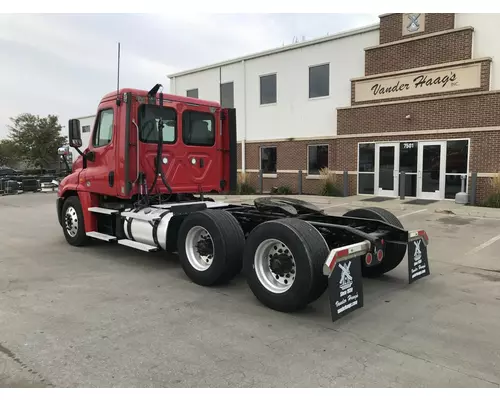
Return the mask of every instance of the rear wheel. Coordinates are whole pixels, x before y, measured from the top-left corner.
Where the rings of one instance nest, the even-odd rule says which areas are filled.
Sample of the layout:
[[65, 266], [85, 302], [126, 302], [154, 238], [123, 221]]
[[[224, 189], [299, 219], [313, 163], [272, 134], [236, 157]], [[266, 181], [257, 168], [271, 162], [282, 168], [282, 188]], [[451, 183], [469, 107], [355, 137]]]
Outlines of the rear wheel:
[[248, 236], [244, 251], [243, 266], [248, 285], [259, 301], [271, 309], [284, 312], [292, 312], [303, 308], [313, 301], [317, 300], [326, 290], [328, 283], [327, 277], [322, 274], [323, 264], [329, 253], [328, 246], [320, 233], [310, 224], [302, 220], [286, 218], [263, 223], [256, 227]]
[[194, 283], [204, 286], [210, 286], [227, 282], [233, 278], [242, 270], [242, 256], [245, 239], [241, 226], [233, 215], [223, 210], [205, 210], [200, 212], [196, 212], [187, 216], [181, 225], [178, 234], [177, 249], [182, 267], [186, 274]]
[[[367, 267], [362, 258], [362, 273], [364, 277], [378, 277], [390, 271], [398, 266], [403, 259], [406, 253], [406, 245], [401, 244], [387, 243], [385, 250], [385, 255], [382, 262], [375, 266]], [[387, 210], [377, 207], [371, 207], [369, 208], [357, 209], [349, 211], [343, 215], [346, 216], [371, 219], [382, 221], [403, 229], [404, 227], [396, 216]]]
[[77, 196], [71, 196], [66, 199], [63, 204], [61, 214], [62, 227], [66, 239], [69, 244], [75, 246], [83, 246], [88, 242], [88, 238], [85, 233], [83, 212], [82, 209], [81, 204]]

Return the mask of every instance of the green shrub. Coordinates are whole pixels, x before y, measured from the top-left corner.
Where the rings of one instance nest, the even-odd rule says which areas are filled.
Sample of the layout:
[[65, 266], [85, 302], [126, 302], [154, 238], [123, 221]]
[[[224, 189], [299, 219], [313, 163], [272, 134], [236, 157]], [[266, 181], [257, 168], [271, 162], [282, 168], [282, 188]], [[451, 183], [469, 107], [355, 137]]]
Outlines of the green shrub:
[[500, 208], [500, 173], [498, 173], [497, 176], [493, 177], [490, 182], [490, 184], [492, 188], [492, 192], [485, 201], [484, 200], [483, 206], [487, 207], [496, 208]]
[[324, 196], [341, 197], [343, 194], [339, 187], [337, 180], [337, 176], [331, 173], [327, 168], [320, 169], [320, 174], [324, 180], [323, 184], [320, 191], [320, 195]]
[[293, 193], [291, 188], [289, 186], [283, 185], [278, 187], [273, 187], [271, 191], [271, 194], [286, 195], [290, 195]]
[[242, 195], [251, 195], [256, 193], [256, 191], [249, 183], [243, 182], [245, 183], [238, 184], [237, 190], [237, 194]]
[[484, 201], [483, 206], [485, 207], [496, 208], [500, 208], [500, 192], [498, 193], [494, 193], [492, 194]]
[[238, 174], [237, 191], [236, 189], [237, 194], [242, 195], [251, 195], [256, 193], [256, 190], [248, 181], [249, 174], [239, 172]]

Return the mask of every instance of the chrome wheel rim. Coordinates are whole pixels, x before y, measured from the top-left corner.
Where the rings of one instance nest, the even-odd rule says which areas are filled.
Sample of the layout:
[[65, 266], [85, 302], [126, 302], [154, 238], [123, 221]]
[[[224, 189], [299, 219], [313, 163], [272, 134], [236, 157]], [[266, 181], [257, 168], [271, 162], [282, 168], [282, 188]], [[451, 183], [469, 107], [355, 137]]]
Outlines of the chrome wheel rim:
[[74, 237], [77, 235], [78, 231], [78, 216], [74, 207], [71, 206], [66, 210], [65, 215], [65, 222], [66, 230], [68, 234], [70, 237]]
[[185, 244], [185, 251], [188, 259], [193, 268], [199, 271], [206, 271], [212, 264], [214, 256], [214, 246], [212, 238], [208, 231], [204, 228], [200, 226], [195, 226], [190, 229], [186, 237]]
[[296, 277], [296, 264], [292, 253], [288, 247], [282, 242], [276, 239], [268, 239], [259, 244], [254, 256], [254, 268], [257, 276], [261, 284], [270, 292], [276, 294], [280, 294], [284, 293], [290, 289]]

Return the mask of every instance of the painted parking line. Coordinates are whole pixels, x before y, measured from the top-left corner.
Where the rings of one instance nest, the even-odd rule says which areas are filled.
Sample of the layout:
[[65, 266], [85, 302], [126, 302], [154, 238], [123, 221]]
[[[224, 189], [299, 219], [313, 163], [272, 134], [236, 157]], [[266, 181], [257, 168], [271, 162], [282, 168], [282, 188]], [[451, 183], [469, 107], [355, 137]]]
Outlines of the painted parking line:
[[474, 248], [466, 253], [465, 255], [471, 255], [476, 253], [480, 251], [494, 243], [499, 240], [500, 240], [500, 235], [496, 236], [491, 239]]
[[411, 212], [397, 216], [398, 218], [402, 218], [419, 213], [427, 211], [429, 209], [422, 209], [420, 210], [419, 210]]

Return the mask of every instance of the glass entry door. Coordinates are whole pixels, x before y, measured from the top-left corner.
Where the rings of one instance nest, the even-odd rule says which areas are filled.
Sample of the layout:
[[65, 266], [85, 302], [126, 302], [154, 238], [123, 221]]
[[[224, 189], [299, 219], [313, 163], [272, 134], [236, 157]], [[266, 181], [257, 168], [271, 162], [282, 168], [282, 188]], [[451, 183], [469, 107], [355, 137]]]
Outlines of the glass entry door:
[[399, 143], [382, 143], [376, 144], [375, 159], [375, 164], [376, 168], [375, 173], [375, 194], [379, 196], [398, 197], [399, 167]]
[[444, 199], [445, 163], [446, 153], [446, 142], [419, 142], [418, 160], [417, 181], [417, 194], [418, 198], [427, 199], [436, 199], [434, 200]]

